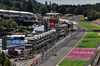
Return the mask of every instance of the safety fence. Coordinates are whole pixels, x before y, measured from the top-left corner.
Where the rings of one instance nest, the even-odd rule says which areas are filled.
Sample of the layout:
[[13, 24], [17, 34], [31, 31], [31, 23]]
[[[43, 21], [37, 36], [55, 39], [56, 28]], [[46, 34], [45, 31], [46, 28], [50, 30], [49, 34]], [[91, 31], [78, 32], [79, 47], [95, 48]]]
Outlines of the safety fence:
[[87, 21], [81, 20], [76, 20], [78, 21], [87, 23], [91, 23], [91, 21]]
[[99, 51], [100, 47], [100, 43], [99, 43], [95, 51], [90, 60], [85, 63], [85, 66], [91, 66], [92, 63], [96, 56], [98, 51]]
[[72, 33], [66, 37], [64, 41], [54, 46], [53, 47], [53, 48], [48, 51], [50, 52], [47, 52], [39, 58], [34, 61], [34, 64], [31, 64], [31, 66], [37, 66], [41, 63], [47, 59], [51, 56], [61, 48], [67, 44], [70, 40], [80, 33], [81, 32], [74, 32]]

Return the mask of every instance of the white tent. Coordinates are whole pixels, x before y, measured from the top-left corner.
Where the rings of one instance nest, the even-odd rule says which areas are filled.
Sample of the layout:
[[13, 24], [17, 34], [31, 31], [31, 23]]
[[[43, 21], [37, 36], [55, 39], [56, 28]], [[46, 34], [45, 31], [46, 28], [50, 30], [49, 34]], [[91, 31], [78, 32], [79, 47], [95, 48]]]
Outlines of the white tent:
[[43, 32], [44, 32], [44, 25], [40, 25], [42, 26], [35, 27], [34, 30], [34, 31]]

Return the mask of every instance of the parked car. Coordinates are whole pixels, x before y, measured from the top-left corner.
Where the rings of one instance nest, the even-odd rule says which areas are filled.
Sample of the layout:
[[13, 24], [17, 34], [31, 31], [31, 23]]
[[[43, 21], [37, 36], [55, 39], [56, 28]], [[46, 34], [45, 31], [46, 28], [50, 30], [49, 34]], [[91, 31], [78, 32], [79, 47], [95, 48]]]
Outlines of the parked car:
[[53, 54], [53, 56], [57, 56], [57, 54]]
[[23, 57], [21, 57], [20, 60], [23, 60]]
[[23, 60], [27, 60], [27, 58], [25, 57], [23, 57]]

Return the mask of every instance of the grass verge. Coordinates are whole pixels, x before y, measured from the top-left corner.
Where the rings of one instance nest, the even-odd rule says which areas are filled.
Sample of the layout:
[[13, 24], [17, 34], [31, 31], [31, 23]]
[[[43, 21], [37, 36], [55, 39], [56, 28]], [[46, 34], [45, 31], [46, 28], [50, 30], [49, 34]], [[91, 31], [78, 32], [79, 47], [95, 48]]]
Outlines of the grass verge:
[[100, 38], [100, 34], [99, 36], [100, 32], [88, 32], [85, 36], [84, 38]]
[[79, 24], [78, 25], [82, 26], [87, 29], [90, 30], [100, 30], [100, 26], [99, 28], [98, 26], [87, 23], [82, 22], [78, 22]]
[[84, 65], [86, 61], [82, 61], [70, 60], [64, 60], [58, 65], [61, 66], [84, 66]]
[[98, 44], [99, 41], [100, 43], [100, 39], [90, 38], [91, 39], [85, 38], [81, 40], [76, 47], [79, 48], [83, 47], [86, 48], [96, 48]]
[[[100, 38], [99, 34], [100, 32], [88, 32], [84, 37], [77, 45], [76, 47], [80, 47], [89, 48], [96, 48], [98, 44], [99, 41], [100, 43]], [[88, 23], [78, 22], [80, 26], [82, 26], [87, 29], [92, 30], [99, 30], [100, 28], [100, 27], [93, 25]]]

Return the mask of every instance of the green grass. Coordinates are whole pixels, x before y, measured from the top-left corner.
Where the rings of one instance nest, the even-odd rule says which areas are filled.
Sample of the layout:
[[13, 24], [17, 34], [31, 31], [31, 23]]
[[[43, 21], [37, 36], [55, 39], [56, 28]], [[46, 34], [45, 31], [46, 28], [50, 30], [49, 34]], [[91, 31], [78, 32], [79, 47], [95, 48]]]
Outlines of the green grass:
[[84, 66], [84, 65], [86, 61], [82, 61], [70, 60], [64, 60], [58, 65], [61, 66]]
[[[100, 32], [88, 32], [84, 37], [78, 44], [76, 47], [83, 46], [85, 46], [85, 48], [96, 48], [98, 44], [99, 41], [100, 43], [100, 36], [98, 35]], [[80, 26], [82, 26], [87, 29], [92, 30], [100, 30], [100, 27], [90, 24], [81, 22], [78, 22]], [[83, 41], [87, 41], [88, 42], [83, 42]]]
[[[78, 48], [80, 46], [85, 46], [85, 48], [96, 48], [98, 44], [99, 41], [100, 43], [100, 38], [99, 34], [98, 36], [99, 32], [88, 32], [84, 37], [77, 45], [76, 47]], [[87, 41], [88, 42], [83, 42], [83, 41]]]
[[[98, 44], [99, 41], [100, 43], [100, 39], [91, 38], [91, 39], [86, 38], [85, 40], [85, 38], [81, 40], [76, 47], [83, 46], [85, 46], [85, 48], [96, 48]], [[87, 42], [82, 42], [84, 41], [89, 41]]]
[[78, 25], [82, 26], [87, 29], [90, 30], [100, 30], [100, 27], [87, 23], [82, 22], [78, 22], [79, 24]]
[[100, 38], [100, 36], [98, 35], [100, 32], [88, 32], [85, 36], [84, 38]]

